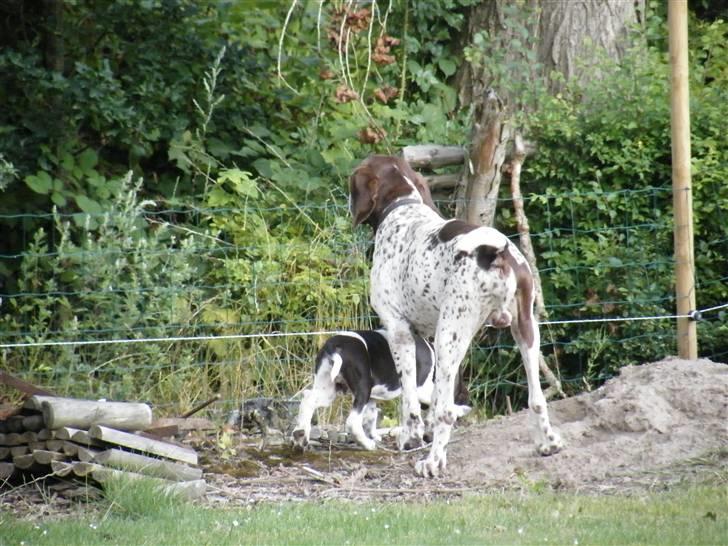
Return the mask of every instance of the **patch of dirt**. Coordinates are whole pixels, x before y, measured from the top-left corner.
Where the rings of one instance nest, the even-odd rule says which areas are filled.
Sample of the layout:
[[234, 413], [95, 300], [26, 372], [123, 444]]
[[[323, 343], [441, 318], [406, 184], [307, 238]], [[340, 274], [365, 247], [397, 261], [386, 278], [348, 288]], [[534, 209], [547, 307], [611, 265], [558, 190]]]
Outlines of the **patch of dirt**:
[[530, 437], [526, 411], [476, 424], [457, 428], [448, 449], [448, 471], [446, 476], [430, 481], [414, 476], [413, 465], [425, 452], [397, 454], [391, 441], [388, 449], [370, 453], [335, 445], [316, 449], [299, 456], [286, 447], [274, 464], [261, 465], [258, 477], [237, 479], [223, 474], [207, 474], [212, 489], [207, 499], [213, 504], [235, 504], [268, 501], [320, 499], [324, 498], [425, 500], [429, 497], [456, 496], [465, 493], [507, 488], [542, 487], [600, 493], [620, 493], [667, 487], [683, 481], [718, 480], [728, 482], [728, 366], [703, 359], [692, 361], [670, 358], [654, 363], [623, 368], [619, 375], [592, 392], [548, 403], [552, 423], [561, 433], [566, 445], [560, 453], [549, 457], [539, 457]]
[[[607, 494], [666, 488], [678, 483], [709, 480], [713, 483], [728, 483], [728, 366], [703, 359], [692, 361], [670, 358], [655, 363], [623, 368], [620, 374], [595, 391], [548, 403], [552, 423], [560, 431], [566, 445], [560, 453], [545, 458], [538, 455], [531, 440], [526, 411], [455, 429], [448, 451], [448, 471], [445, 477], [427, 480], [414, 476], [414, 464], [426, 451], [398, 453], [391, 439], [374, 452], [361, 451], [352, 445], [320, 444], [302, 454], [287, 446], [264, 447], [260, 438], [234, 436], [237, 440], [222, 449], [220, 439], [202, 438], [192, 442], [198, 450], [209, 488], [204, 504], [230, 507], [266, 502], [321, 500], [325, 499], [425, 501], [432, 498], [456, 497], [467, 493], [519, 488], [542, 489], [546, 488]], [[35, 485], [0, 493], [0, 508], [34, 504], [29, 496], [35, 495], [46, 505], [58, 496]], [[68, 514], [77, 503], [58, 503], [58, 512]]]

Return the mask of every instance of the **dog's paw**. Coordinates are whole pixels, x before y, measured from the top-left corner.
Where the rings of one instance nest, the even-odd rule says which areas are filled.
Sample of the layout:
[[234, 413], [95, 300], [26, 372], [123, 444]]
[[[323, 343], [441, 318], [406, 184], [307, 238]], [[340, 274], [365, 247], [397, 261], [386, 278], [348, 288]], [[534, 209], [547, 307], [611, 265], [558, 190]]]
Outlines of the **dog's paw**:
[[372, 451], [376, 449], [376, 443], [373, 439], [366, 437], [365, 438], [361, 438], [357, 440], [363, 448], [369, 451]]
[[291, 442], [294, 447], [298, 447], [304, 450], [308, 446], [309, 442], [308, 436], [303, 429], [297, 429], [292, 432], [291, 438]]
[[415, 473], [419, 476], [426, 478], [436, 478], [444, 474], [446, 470], [446, 458], [434, 458], [431, 453], [428, 457], [419, 461], [415, 465]]
[[537, 449], [540, 455], [544, 456], [548, 456], [553, 455], [557, 453], [563, 449], [564, 445], [563, 441], [558, 432], [552, 431], [547, 440], [538, 444]]
[[419, 448], [423, 446], [423, 441], [421, 437], [415, 436], [411, 436], [407, 434], [403, 434], [398, 437], [398, 446], [400, 451], [408, 451]]

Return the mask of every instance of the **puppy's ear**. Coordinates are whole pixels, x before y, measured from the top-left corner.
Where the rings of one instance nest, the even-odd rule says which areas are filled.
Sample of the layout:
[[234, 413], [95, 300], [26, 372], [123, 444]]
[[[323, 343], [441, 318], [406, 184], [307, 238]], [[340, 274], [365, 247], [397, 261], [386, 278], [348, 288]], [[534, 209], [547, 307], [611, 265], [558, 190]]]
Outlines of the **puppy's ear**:
[[379, 180], [371, 169], [366, 166], [358, 168], [350, 178], [350, 210], [353, 220], [353, 225], [356, 226], [367, 220], [374, 210], [378, 198]]

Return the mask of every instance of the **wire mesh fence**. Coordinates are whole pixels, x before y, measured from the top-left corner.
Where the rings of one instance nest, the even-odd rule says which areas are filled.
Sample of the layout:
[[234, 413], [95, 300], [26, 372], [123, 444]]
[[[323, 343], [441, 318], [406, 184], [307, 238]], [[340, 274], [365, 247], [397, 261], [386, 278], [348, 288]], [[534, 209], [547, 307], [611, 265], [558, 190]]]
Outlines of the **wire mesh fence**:
[[[130, 183], [111, 209], [101, 214], [65, 214], [5, 215], [0, 218], [3, 225], [14, 225], [13, 244], [2, 245], [0, 271], [5, 279], [0, 291], [0, 352], [3, 368], [61, 394], [147, 400], [170, 411], [182, 410], [219, 391], [228, 407], [250, 396], [294, 397], [310, 380], [313, 357], [328, 332], [375, 327], [379, 324], [368, 304], [368, 268], [371, 239], [367, 229], [351, 230], [345, 199], [330, 199], [325, 203], [292, 207], [165, 207], [140, 199]], [[670, 187], [633, 190], [532, 194], [525, 198], [546, 304], [542, 330], [542, 352], [570, 391], [595, 387], [624, 365], [650, 361], [676, 352]], [[496, 410], [507, 395], [517, 404], [525, 401], [525, 378], [508, 332], [484, 329], [473, 344], [464, 366], [473, 399]], [[709, 309], [699, 327], [700, 354], [721, 361], [728, 353], [725, 331], [726, 271], [721, 257], [728, 252], [727, 240], [702, 240], [696, 261], [698, 308]], [[497, 227], [509, 235], [516, 232], [507, 199], [500, 203]], [[441, 202], [441, 208], [448, 211], [454, 203]]]

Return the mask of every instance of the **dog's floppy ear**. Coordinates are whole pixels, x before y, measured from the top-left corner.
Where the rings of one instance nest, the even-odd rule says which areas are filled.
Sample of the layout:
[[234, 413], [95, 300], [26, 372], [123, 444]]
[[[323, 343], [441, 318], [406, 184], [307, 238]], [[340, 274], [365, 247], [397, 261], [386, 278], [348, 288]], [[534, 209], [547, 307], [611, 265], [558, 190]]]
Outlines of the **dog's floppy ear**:
[[350, 210], [353, 220], [353, 225], [356, 226], [367, 220], [374, 210], [378, 198], [379, 180], [371, 169], [367, 166], [363, 166], [358, 168], [350, 178]]
[[416, 188], [422, 197], [425, 204], [440, 214], [438, 209], [434, 203], [429, 187], [429, 186], [423, 177], [419, 173], [415, 172], [415, 179], [414, 183]]

